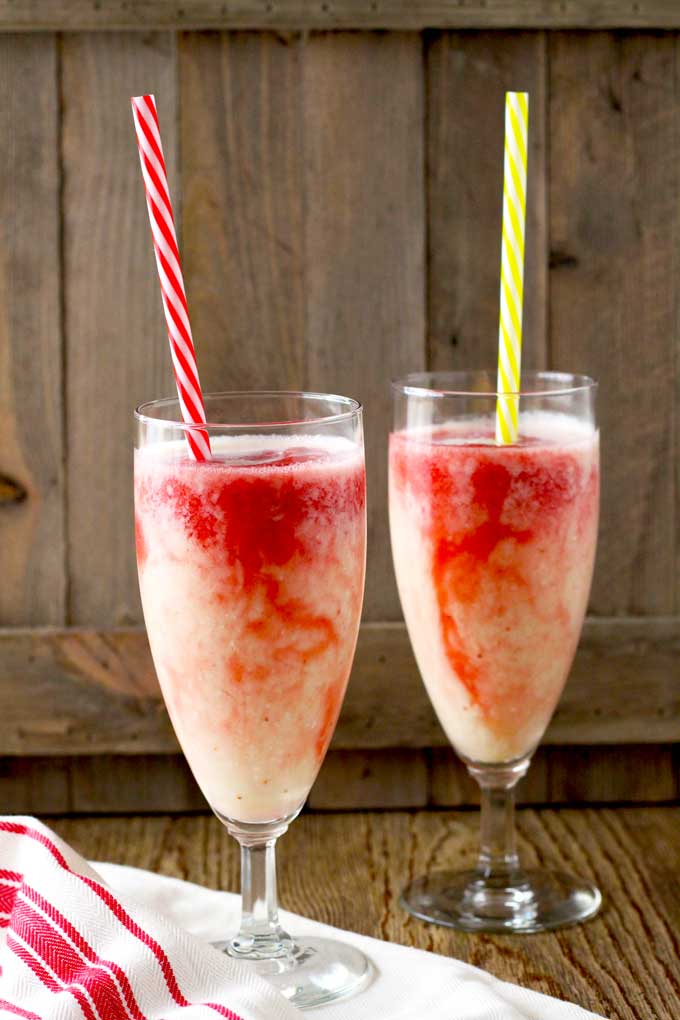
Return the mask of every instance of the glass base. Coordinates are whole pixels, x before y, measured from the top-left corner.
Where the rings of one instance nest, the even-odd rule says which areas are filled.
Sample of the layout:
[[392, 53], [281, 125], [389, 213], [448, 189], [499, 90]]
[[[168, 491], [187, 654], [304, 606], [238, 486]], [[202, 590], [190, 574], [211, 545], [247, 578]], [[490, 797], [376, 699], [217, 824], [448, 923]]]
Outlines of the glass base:
[[271, 984], [294, 1005], [301, 1009], [309, 1009], [346, 998], [360, 991], [368, 985], [373, 975], [373, 968], [367, 957], [357, 949], [345, 943], [321, 938], [303, 938], [291, 941], [280, 955], [258, 959], [246, 956], [234, 951], [231, 942], [214, 944], [216, 948], [253, 967], [257, 973]]
[[409, 913], [421, 920], [470, 932], [497, 932], [535, 933], [574, 924], [595, 916], [601, 905], [601, 894], [595, 885], [564, 873], [531, 870], [518, 873], [516, 877], [503, 883], [491, 882], [475, 871], [434, 873], [417, 879], [402, 892], [401, 904]]

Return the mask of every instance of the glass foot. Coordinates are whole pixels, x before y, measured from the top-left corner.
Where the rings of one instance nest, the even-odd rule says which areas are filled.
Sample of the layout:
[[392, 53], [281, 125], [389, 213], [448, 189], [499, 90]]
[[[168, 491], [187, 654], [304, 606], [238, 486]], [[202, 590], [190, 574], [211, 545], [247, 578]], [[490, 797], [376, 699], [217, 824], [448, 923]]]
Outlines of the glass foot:
[[280, 955], [259, 959], [248, 958], [232, 950], [230, 942], [214, 945], [219, 949], [251, 966], [293, 1004], [300, 1009], [312, 1008], [348, 997], [360, 991], [368, 985], [373, 975], [373, 968], [367, 957], [357, 949], [345, 943], [321, 938], [303, 938], [291, 941]]
[[601, 895], [596, 886], [589, 882], [560, 872], [530, 871], [521, 871], [511, 882], [488, 881], [476, 871], [458, 872], [440, 872], [418, 878], [402, 892], [401, 905], [412, 915], [422, 920], [470, 932], [504, 932], [533, 933], [574, 924], [595, 916], [601, 904]]

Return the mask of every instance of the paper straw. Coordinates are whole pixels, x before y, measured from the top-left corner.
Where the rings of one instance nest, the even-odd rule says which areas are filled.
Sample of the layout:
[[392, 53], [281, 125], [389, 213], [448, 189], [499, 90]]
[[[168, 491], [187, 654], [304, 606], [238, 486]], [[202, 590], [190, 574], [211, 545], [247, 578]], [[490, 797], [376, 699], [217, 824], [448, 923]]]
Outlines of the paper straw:
[[505, 104], [504, 181], [503, 190], [502, 241], [500, 292], [499, 345], [495, 436], [498, 444], [516, 443], [518, 435], [518, 394], [520, 390], [525, 229], [526, 213], [527, 150], [528, 136], [528, 93], [507, 92]]
[[[132, 107], [155, 255], [180, 407], [184, 422], [193, 425], [205, 423], [206, 419], [194, 348], [179, 254], [155, 100], [153, 94], [130, 98]], [[186, 429], [186, 436], [192, 456], [199, 461], [209, 460], [212, 456], [207, 429]]]

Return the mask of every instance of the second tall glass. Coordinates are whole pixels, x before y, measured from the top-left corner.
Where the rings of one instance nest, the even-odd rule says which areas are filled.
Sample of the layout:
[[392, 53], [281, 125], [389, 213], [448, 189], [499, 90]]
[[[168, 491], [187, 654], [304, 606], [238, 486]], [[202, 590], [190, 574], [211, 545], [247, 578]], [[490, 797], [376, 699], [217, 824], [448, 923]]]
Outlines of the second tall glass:
[[587, 918], [598, 910], [601, 895], [590, 883], [562, 874], [523, 870], [516, 853], [513, 807], [514, 786], [525, 773], [561, 694], [576, 649], [590, 589], [598, 523], [599, 469], [594, 382], [584, 376], [523, 372], [523, 392], [513, 395], [519, 406], [519, 439], [510, 446], [495, 442], [496, 379], [485, 371], [412, 375], [393, 385], [394, 423], [389, 452], [390, 521], [393, 555], [400, 595], [409, 634], [424, 683], [445, 732], [481, 788], [481, 846], [476, 870], [434, 873], [415, 880], [402, 896], [403, 905], [417, 917], [471, 931], [540, 931]]
[[353, 660], [362, 607], [366, 545], [365, 477], [361, 407], [354, 400], [319, 393], [251, 393], [208, 394], [205, 399], [212, 460], [192, 460], [176, 398], [141, 405], [136, 415], [135, 494], [137, 560], [145, 621], [157, 674], [174, 728], [194, 775], [213, 810], [242, 847], [242, 919], [239, 933], [222, 944], [224, 951], [256, 968], [298, 1006], [314, 1006], [352, 993], [367, 980], [370, 965], [360, 952], [344, 943], [292, 938], [278, 925], [274, 843], [300, 811], [319, 770], [334, 731]]

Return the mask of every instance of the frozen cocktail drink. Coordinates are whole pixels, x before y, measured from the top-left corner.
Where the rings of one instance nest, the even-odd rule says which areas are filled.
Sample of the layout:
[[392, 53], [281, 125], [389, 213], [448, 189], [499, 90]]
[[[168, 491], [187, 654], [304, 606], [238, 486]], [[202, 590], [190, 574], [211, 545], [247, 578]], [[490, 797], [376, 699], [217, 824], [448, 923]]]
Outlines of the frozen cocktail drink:
[[221, 437], [213, 439], [211, 461], [192, 461], [183, 442], [148, 444], [136, 452], [135, 483], [137, 556], [143, 608], [155, 666], [172, 721], [191, 768], [211, 806], [224, 817], [254, 824], [294, 815], [304, 801], [321, 765], [336, 723], [351, 668], [362, 604], [365, 551], [365, 477], [362, 449], [341, 437]]

